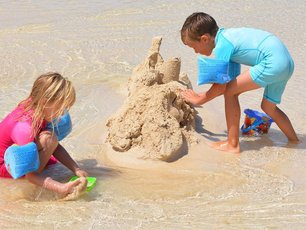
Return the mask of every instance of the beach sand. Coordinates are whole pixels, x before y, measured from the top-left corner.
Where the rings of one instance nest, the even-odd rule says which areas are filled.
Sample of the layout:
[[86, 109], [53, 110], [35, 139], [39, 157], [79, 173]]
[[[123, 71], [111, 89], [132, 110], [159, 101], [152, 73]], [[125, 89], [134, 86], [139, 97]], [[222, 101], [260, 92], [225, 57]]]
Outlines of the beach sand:
[[[77, 91], [77, 101], [71, 112], [74, 127], [72, 133], [62, 143], [83, 168], [98, 179], [96, 187], [76, 201], [60, 202], [55, 194], [32, 185], [23, 179], [18, 180], [0, 179], [0, 227], [8, 229], [228, 229], [303, 229], [306, 221], [306, 181], [304, 177], [306, 160], [306, 93], [303, 79], [305, 67], [305, 34], [304, 26], [306, 6], [300, 1], [231, 1], [206, 2], [194, 0], [188, 1], [124, 1], [115, 3], [107, 0], [99, 2], [68, 1], [62, 2], [16, 2], [6, 1], [0, 3], [0, 62], [1, 68], [0, 83], [1, 87], [0, 114], [1, 119], [27, 96], [35, 78], [40, 74], [50, 71], [58, 71], [73, 82]], [[203, 11], [212, 15], [221, 27], [236, 27], [247, 26], [260, 28], [274, 33], [286, 44], [295, 62], [295, 71], [286, 88], [280, 106], [290, 118], [302, 142], [298, 145], [288, 144], [286, 138], [274, 123], [268, 134], [260, 138], [241, 137], [242, 154], [230, 154], [210, 149], [204, 142], [226, 139], [223, 97], [218, 98], [202, 107], [196, 107], [196, 130], [200, 139], [199, 143], [186, 149], [186, 154], [173, 162], [138, 160], [132, 159], [123, 152], [115, 152], [106, 141], [107, 133], [106, 121], [120, 109], [128, 94], [127, 85], [133, 69], [145, 58], [153, 37], [163, 36], [161, 51], [164, 59], [181, 57], [181, 72], [187, 73], [195, 90], [199, 92], [207, 90], [209, 86], [196, 86], [197, 70], [196, 56], [191, 49], [181, 44], [179, 31], [186, 17], [196, 11]], [[248, 108], [259, 110], [263, 90], [257, 90], [240, 96], [242, 110]], [[72, 174], [58, 163], [48, 168], [44, 173], [62, 181], [68, 181]]]

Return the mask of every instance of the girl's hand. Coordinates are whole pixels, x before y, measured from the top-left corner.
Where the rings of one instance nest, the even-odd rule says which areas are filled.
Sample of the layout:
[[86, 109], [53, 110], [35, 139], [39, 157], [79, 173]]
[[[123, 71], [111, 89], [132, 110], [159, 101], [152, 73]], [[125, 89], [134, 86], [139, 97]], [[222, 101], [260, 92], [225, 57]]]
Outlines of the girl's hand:
[[77, 168], [74, 173], [75, 173], [76, 176], [83, 177], [87, 177], [88, 175], [89, 174], [85, 171], [79, 168]]
[[186, 90], [181, 91], [181, 95], [184, 99], [186, 101], [191, 103], [195, 105], [199, 105], [202, 104], [201, 101], [203, 98], [203, 94], [198, 94], [193, 91], [194, 90], [188, 89]]

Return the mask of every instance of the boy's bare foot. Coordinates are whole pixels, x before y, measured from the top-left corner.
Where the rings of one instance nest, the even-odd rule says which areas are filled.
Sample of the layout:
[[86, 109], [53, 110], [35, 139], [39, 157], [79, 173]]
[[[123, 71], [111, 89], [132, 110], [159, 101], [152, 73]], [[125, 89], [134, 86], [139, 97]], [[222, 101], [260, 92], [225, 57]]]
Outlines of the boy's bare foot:
[[209, 142], [208, 145], [213, 148], [218, 150], [227, 152], [236, 153], [240, 153], [240, 146], [234, 147], [229, 144], [227, 140], [225, 141], [213, 142]]
[[294, 140], [289, 140], [288, 138], [289, 143], [292, 144], [298, 144], [302, 143], [302, 141], [298, 139]]
[[87, 185], [87, 181], [85, 177], [81, 177], [76, 180], [71, 182], [66, 183], [67, 187], [67, 192], [61, 200], [66, 201], [76, 200], [78, 198], [85, 192]]

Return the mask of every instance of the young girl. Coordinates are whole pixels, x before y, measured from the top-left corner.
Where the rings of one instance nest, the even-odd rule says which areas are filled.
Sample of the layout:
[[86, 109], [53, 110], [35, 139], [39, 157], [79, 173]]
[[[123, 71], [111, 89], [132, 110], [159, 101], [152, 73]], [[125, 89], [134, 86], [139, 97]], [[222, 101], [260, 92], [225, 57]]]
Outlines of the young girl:
[[[72, 193], [78, 193], [86, 188], [86, 179], [87, 173], [81, 169], [77, 164], [70, 156], [63, 146], [59, 144], [57, 136], [51, 131], [45, 129], [48, 122], [52, 122], [54, 119], [58, 118], [74, 104], [75, 100], [75, 91], [70, 81], [66, 79], [57, 73], [48, 73], [40, 76], [35, 81], [30, 94], [25, 100], [21, 101], [17, 107], [8, 115], [4, 119], [0, 124], [0, 177], [11, 177], [4, 163], [4, 155], [6, 150], [14, 144], [21, 146], [33, 142], [36, 144], [39, 155], [39, 159], [40, 163], [37, 171], [28, 173], [25, 176], [28, 181], [34, 184], [58, 193], [64, 197]], [[44, 176], [40, 174], [53, 156], [80, 178], [72, 182], [62, 183], [56, 181], [49, 177]]]
[[265, 89], [261, 105], [262, 110], [271, 117], [290, 141], [295, 143], [300, 142], [289, 119], [284, 112], [277, 107], [281, 100], [285, 87], [293, 72], [294, 68], [294, 63], [285, 45], [274, 35], [268, 32], [257, 29], [249, 28], [231, 28], [227, 29], [219, 28], [214, 18], [207, 14], [202, 12], [192, 13], [186, 20], [181, 30], [181, 36], [183, 43], [193, 49], [197, 53], [207, 56], [210, 56], [214, 52], [215, 58], [229, 63], [229, 68], [234, 65], [244, 64], [252, 67], [232, 79], [230, 82], [225, 84], [212, 84], [211, 88], [206, 92], [198, 94], [191, 90], [186, 90], [181, 93], [186, 101], [197, 105], [205, 103], [220, 95], [224, 94], [226, 119], [228, 132], [228, 139], [224, 141], [212, 143], [211, 147], [224, 151], [240, 153], [239, 136], [240, 107], [238, 97], [242, 93], [262, 87]]

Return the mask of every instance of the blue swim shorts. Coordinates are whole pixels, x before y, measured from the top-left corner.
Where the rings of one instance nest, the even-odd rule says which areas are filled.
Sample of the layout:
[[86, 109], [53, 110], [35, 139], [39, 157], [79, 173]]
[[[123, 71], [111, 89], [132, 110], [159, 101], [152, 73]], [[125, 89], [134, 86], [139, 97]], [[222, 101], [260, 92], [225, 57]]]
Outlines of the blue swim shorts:
[[279, 104], [281, 101], [281, 97], [283, 93], [288, 80], [289, 80], [294, 70], [294, 63], [287, 49], [284, 45], [278, 38], [273, 35], [271, 35], [262, 42], [259, 47], [261, 51], [260, 55], [258, 57], [258, 64], [250, 68], [250, 74], [254, 82], [264, 88], [264, 98], [272, 102], [272, 103]]

